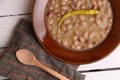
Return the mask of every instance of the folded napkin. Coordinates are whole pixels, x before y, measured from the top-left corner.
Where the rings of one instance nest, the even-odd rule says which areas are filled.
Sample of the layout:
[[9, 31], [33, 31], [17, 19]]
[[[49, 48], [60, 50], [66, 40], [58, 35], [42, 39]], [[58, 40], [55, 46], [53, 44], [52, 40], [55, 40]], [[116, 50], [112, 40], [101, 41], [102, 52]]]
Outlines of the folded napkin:
[[65, 76], [71, 79], [72, 80], [84, 80], [85, 76], [80, 74], [76, 69], [76, 66], [74, 65], [69, 64], [62, 62], [58, 60], [57, 60], [48, 54], [47, 53], [41, 46], [38, 42], [35, 36], [33, 31], [32, 24], [26, 20], [22, 19], [21, 19], [19, 23], [16, 27], [14, 34], [9, 44], [8, 43], [8, 48], [7, 48], [1, 53], [0, 54], [0, 75], [6, 76], [12, 80], [59, 80], [53, 76], [40, 68], [33, 66], [25, 65], [19, 62], [16, 57], [16, 51], [20, 49], [27, 49], [31, 51], [37, 58], [37, 59], [45, 65], [56, 71]]

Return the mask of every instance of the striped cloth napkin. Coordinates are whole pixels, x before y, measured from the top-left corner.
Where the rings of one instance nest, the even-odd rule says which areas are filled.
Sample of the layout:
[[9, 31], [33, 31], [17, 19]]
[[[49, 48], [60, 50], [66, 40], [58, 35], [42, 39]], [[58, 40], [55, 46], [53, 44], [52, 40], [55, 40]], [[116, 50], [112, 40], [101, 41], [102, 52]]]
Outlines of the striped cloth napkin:
[[44, 65], [45, 65], [56, 71], [65, 76], [71, 79], [72, 80], [84, 80], [85, 76], [80, 74], [76, 69], [77, 68], [76, 65], [73, 65], [62, 62], [55, 59], [46, 52], [41, 46], [38, 42], [35, 36], [33, 31], [32, 24], [26, 20], [25, 19], [21, 19], [19, 23], [16, 27], [14, 34], [9, 44], [8, 43], [8, 48], [7, 48], [1, 53], [0, 54], [0, 75], [6, 76], [12, 80], [59, 80], [53, 76], [45, 71], [39, 68], [38, 67], [25, 65], [19, 62], [16, 57], [15, 54], [17, 50], [22, 49], [27, 49], [31, 51], [37, 58], [40, 62], [44, 63]]

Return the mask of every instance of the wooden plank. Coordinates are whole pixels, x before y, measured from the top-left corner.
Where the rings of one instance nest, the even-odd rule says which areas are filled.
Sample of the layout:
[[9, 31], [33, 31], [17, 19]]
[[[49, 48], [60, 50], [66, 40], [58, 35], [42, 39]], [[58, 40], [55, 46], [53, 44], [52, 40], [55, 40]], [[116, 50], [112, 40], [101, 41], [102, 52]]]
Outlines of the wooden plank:
[[85, 80], [120, 80], [120, 75], [119, 77], [120, 71], [120, 70], [116, 70], [118, 71], [109, 71], [99, 72], [87, 73], [83, 75], [87, 75], [86, 76]]
[[0, 47], [5, 47], [6, 45], [9, 41], [13, 33], [13, 31], [16, 26], [18, 22], [21, 18], [24, 18], [30, 21], [31, 21], [32, 16], [30, 15], [23, 15], [21, 16], [16, 16], [8, 17], [4, 17], [0, 18]]
[[32, 8], [33, 6], [34, 0], [0, 0], [0, 16], [3, 15], [17, 14], [24, 13], [31, 13], [32, 12]]

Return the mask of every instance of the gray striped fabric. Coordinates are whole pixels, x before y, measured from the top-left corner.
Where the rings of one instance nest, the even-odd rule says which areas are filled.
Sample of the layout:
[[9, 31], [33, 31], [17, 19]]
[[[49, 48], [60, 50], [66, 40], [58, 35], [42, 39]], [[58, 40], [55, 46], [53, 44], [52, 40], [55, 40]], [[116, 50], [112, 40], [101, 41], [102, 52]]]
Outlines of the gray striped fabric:
[[16, 27], [14, 34], [9, 44], [8, 43], [8, 48], [7, 48], [1, 53], [0, 54], [0, 74], [9, 78], [12, 80], [58, 80], [58, 79], [54, 77], [50, 74], [39, 68], [38, 67], [25, 65], [19, 62], [16, 58], [15, 54], [18, 49], [22, 49], [23, 48], [28, 49], [33, 52], [33, 53], [37, 58], [38, 60], [47, 66], [58, 72], [71, 79], [72, 80], [84, 80], [85, 76], [80, 74], [80, 73], [76, 71], [76, 65], [72, 65], [70, 64], [64, 63], [55, 59], [48, 54], [47, 53], [41, 46], [38, 42], [35, 36], [33, 31], [32, 24], [29, 22], [23, 19], [22, 19]]

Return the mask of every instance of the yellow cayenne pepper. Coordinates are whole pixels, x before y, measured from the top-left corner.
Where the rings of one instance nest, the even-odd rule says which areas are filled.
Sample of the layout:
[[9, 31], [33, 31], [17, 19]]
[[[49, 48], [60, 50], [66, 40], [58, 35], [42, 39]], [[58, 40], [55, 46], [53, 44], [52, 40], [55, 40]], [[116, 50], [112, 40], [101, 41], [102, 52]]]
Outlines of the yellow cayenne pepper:
[[76, 11], [71, 11], [67, 13], [65, 15], [64, 14], [62, 18], [61, 16], [61, 18], [58, 22], [58, 31], [60, 31], [60, 27], [63, 21], [67, 18], [74, 15], [88, 15], [99, 14], [101, 12], [97, 10], [74, 10]]

